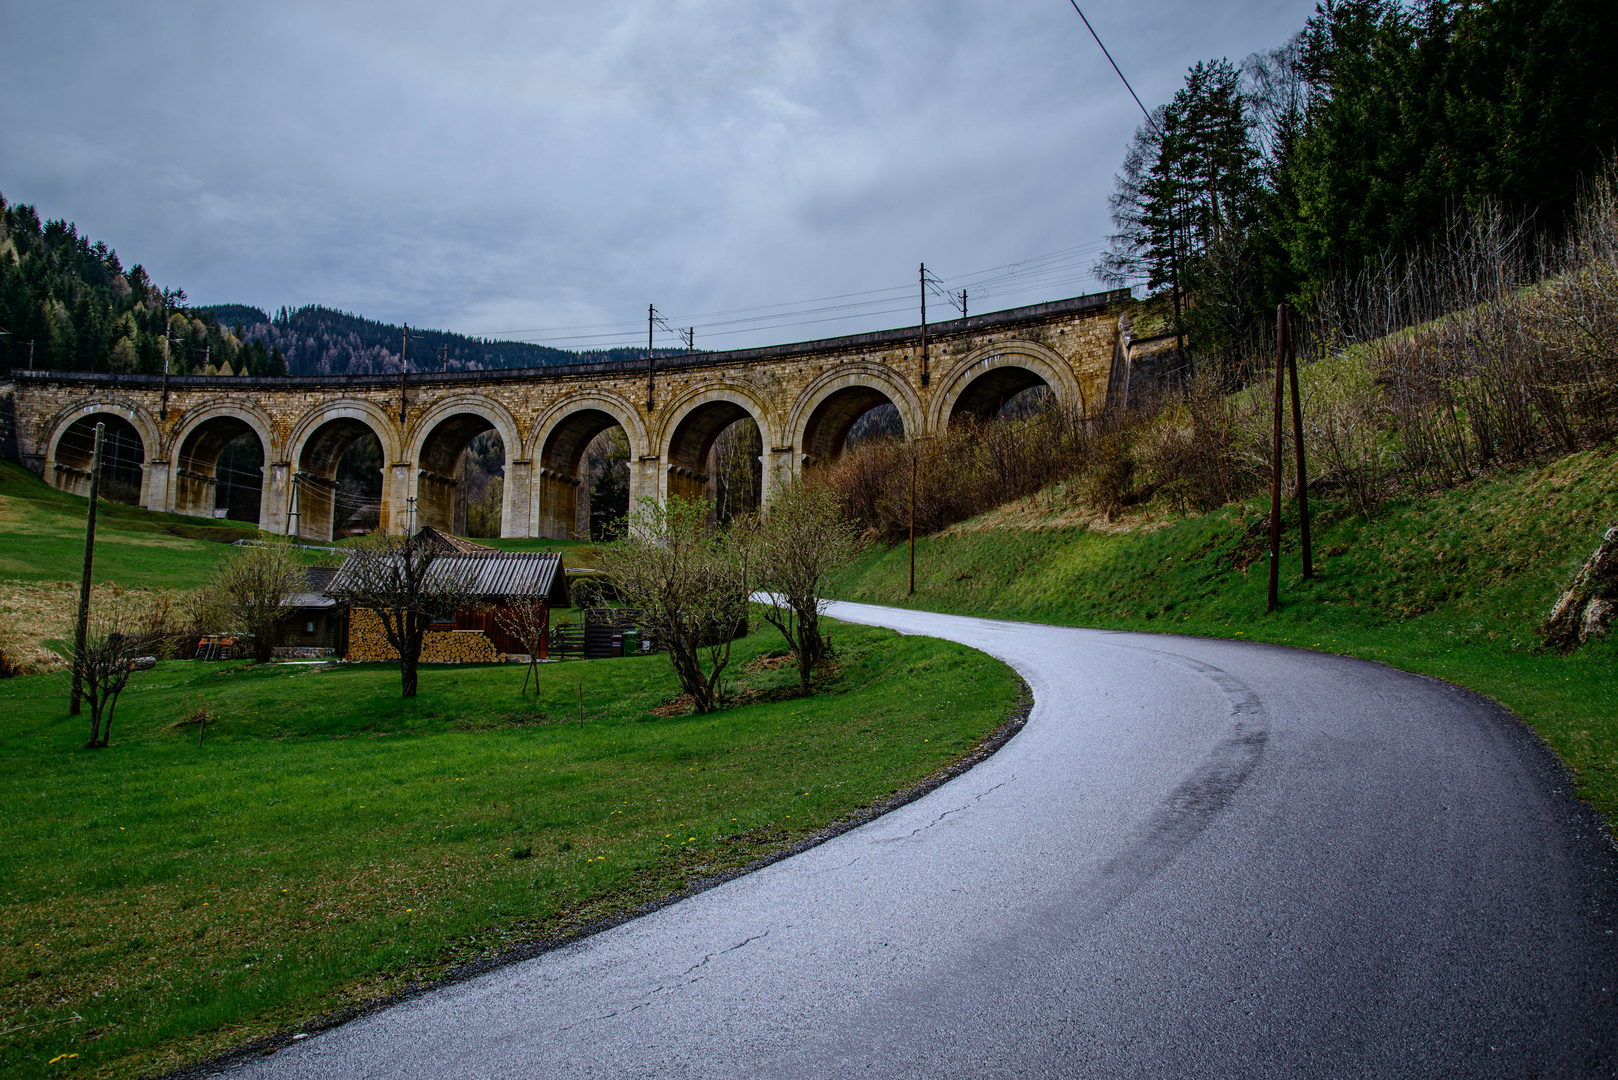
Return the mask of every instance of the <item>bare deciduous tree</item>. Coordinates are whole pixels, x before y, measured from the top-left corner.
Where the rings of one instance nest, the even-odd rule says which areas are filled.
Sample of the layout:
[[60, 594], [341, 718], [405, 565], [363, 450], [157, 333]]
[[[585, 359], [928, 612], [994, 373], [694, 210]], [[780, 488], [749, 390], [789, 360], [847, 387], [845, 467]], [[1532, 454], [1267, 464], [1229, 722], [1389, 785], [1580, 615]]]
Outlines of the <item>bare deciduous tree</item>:
[[268, 662], [279, 639], [280, 628], [290, 613], [290, 601], [306, 582], [295, 547], [287, 539], [275, 538], [242, 549], [218, 568], [209, 588], [231, 630], [251, 640], [255, 659], [260, 663]]
[[515, 599], [495, 613], [495, 620], [500, 627], [523, 645], [530, 658], [521, 693], [525, 694], [531, 676], [534, 681], [537, 694], [537, 665], [540, 646], [548, 631], [550, 622], [550, 611], [547, 598], [542, 596], [529, 596]]
[[399, 654], [403, 698], [413, 698], [417, 692], [417, 669], [425, 635], [432, 622], [453, 617], [456, 612], [480, 606], [481, 598], [475, 594], [476, 576], [473, 564], [477, 556], [450, 556], [440, 542], [413, 537], [384, 535], [371, 538], [367, 544], [354, 550], [325, 593], [348, 607], [376, 613], [389, 643]]
[[85, 701], [91, 716], [91, 732], [86, 748], [104, 748], [109, 744], [112, 719], [118, 699], [135, 671], [167, 656], [173, 639], [172, 598], [165, 592], [143, 595], [119, 592], [101, 600], [93, 611], [83, 653], [79, 660]]
[[822, 594], [827, 576], [850, 561], [859, 549], [858, 530], [845, 516], [834, 493], [824, 486], [801, 481], [777, 487], [757, 534], [757, 584], [764, 597], [763, 617], [779, 630], [797, 657], [801, 693], [809, 693], [815, 669], [825, 655], [825, 640], [819, 626], [827, 601]]
[[753, 538], [749, 521], [735, 522], [730, 529], [709, 522], [711, 503], [670, 496], [664, 503], [643, 498], [630, 514], [626, 537], [600, 548], [602, 565], [620, 596], [637, 612], [637, 623], [665, 647], [681, 688], [692, 697], [697, 713], [711, 712], [723, 699], [721, 676], [729, 660], [735, 627], [747, 617]]

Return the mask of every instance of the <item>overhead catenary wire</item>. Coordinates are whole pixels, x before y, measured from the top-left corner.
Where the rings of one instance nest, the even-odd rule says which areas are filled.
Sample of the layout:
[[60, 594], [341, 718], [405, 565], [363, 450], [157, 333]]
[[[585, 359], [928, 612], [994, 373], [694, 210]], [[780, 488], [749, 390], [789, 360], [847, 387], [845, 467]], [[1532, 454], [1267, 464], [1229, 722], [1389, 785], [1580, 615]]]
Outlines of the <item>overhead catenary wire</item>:
[[[848, 292], [777, 304], [720, 309], [676, 316], [659, 313], [655, 324], [669, 335], [682, 336], [701, 330], [705, 339], [831, 323], [908, 312], [913, 309], [914, 284]], [[1091, 281], [1089, 258], [1106, 245], [1099, 240], [1000, 265], [952, 275], [934, 277], [939, 294], [960, 308], [960, 290], [967, 289], [980, 302], [1018, 293]], [[479, 333], [481, 337], [590, 350], [645, 348], [644, 319]]]

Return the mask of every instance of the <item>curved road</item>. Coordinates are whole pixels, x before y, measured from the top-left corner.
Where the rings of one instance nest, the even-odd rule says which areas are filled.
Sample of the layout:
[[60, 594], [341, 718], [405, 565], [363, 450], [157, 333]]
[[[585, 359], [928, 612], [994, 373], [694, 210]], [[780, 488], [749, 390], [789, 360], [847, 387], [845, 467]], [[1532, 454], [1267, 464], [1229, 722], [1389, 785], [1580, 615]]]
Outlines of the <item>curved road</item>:
[[1618, 1060], [1618, 950], [1614, 852], [1550, 755], [1509, 713], [1456, 687], [1359, 661], [1257, 644], [1044, 627], [838, 603], [834, 616], [957, 640], [1008, 661], [1031, 683], [1036, 704], [1026, 728], [990, 759], [923, 798], [814, 849], [567, 947], [408, 1001], [251, 1062], [234, 1074], [269, 1077], [1410, 1077], [1611, 1075]]

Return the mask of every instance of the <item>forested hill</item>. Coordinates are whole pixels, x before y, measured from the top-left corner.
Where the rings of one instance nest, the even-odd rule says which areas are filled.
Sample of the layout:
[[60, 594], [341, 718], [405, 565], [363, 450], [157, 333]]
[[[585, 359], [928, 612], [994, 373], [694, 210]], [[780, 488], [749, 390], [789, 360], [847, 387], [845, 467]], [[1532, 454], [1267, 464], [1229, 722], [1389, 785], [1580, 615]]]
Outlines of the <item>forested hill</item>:
[[[171, 372], [188, 373], [209, 369], [254, 375], [390, 373], [399, 371], [402, 328], [314, 305], [278, 311], [274, 317], [248, 305], [189, 306], [184, 289], [157, 286], [139, 263], [125, 268], [117, 253], [102, 242], [93, 242], [65, 220], [42, 221], [32, 205], [9, 204], [0, 195], [0, 372], [13, 368], [154, 373], [164, 370], [166, 348]], [[621, 350], [578, 353], [519, 342], [489, 340], [412, 327], [407, 347], [411, 371], [462, 370], [539, 366], [644, 358], [643, 350]]]
[[[243, 340], [261, 340], [283, 355], [290, 374], [365, 374], [398, 372], [404, 328], [315, 305], [278, 310], [273, 317], [258, 309], [239, 304], [192, 309], [199, 314], [209, 314]], [[615, 350], [581, 353], [521, 342], [485, 339], [441, 331], [410, 327], [406, 353], [411, 371], [468, 370], [548, 366], [625, 359], [644, 359], [644, 350]]]
[[1538, 248], [1529, 255], [1548, 258], [1567, 234], [1580, 193], [1614, 165], [1618, 138], [1618, 68], [1611, 51], [1618, 34], [1618, 4], [1611, 0], [1332, 0], [1321, 5], [1289, 42], [1235, 64], [1222, 57], [1196, 63], [1172, 98], [1158, 106], [1127, 148], [1111, 202], [1117, 231], [1097, 269], [1101, 280], [1187, 301], [1175, 305], [1197, 361], [1240, 372], [1280, 304], [1338, 303], [1350, 283], [1399, 279], [1422, 255], [1467, 242], [1468, 230], [1495, 219], [1509, 232], [1520, 226]]

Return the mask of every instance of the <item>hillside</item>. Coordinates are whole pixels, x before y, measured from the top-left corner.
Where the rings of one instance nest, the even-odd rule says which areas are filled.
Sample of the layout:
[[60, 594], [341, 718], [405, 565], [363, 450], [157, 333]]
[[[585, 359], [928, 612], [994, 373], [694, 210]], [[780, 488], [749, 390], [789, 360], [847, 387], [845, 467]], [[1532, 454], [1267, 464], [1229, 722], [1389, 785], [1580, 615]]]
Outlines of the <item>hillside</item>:
[[[293, 309], [283, 307], [272, 316], [247, 305], [232, 304], [193, 309], [200, 314], [209, 314], [243, 341], [260, 341], [285, 356], [290, 375], [366, 374], [399, 371], [403, 328], [312, 304]], [[449, 332], [410, 327], [408, 355], [412, 371], [463, 370], [534, 367], [644, 358], [645, 350], [621, 349], [581, 353], [522, 342], [478, 338]]]
[[1160, 508], [1107, 522], [1080, 509], [1059, 486], [916, 542], [916, 593], [908, 597], [908, 548], [903, 544], [873, 549], [838, 579], [833, 593], [842, 599], [1004, 619], [1255, 640], [1366, 658], [1453, 682], [1497, 699], [1527, 721], [1577, 772], [1579, 791], [1612, 820], [1618, 820], [1618, 646], [1612, 635], [1565, 658], [1542, 649], [1534, 629], [1618, 514], [1618, 452], [1611, 443], [1538, 466], [1499, 471], [1449, 491], [1391, 501], [1369, 520], [1341, 501], [1323, 500], [1314, 508], [1316, 579], [1302, 582], [1295, 512], [1289, 505], [1283, 554], [1280, 612], [1266, 616], [1268, 503], [1255, 498], [1200, 515], [1176, 516]]
[[[79, 233], [73, 222], [41, 219], [32, 205], [8, 203], [0, 196], [0, 343], [0, 371], [12, 368], [155, 373], [168, 369], [183, 373], [211, 368], [258, 376], [385, 373], [399, 371], [402, 328], [316, 305], [280, 309], [273, 317], [249, 304], [190, 306], [184, 289], [158, 286], [139, 263], [126, 268], [116, 251]], [[644, 358], [644, 350], [623, 349], [579, 353], [521, 342], [484, 339], [449, 332], [411, 328], [409, 346], [410, 370], [467, 370], [542, 366]]]

